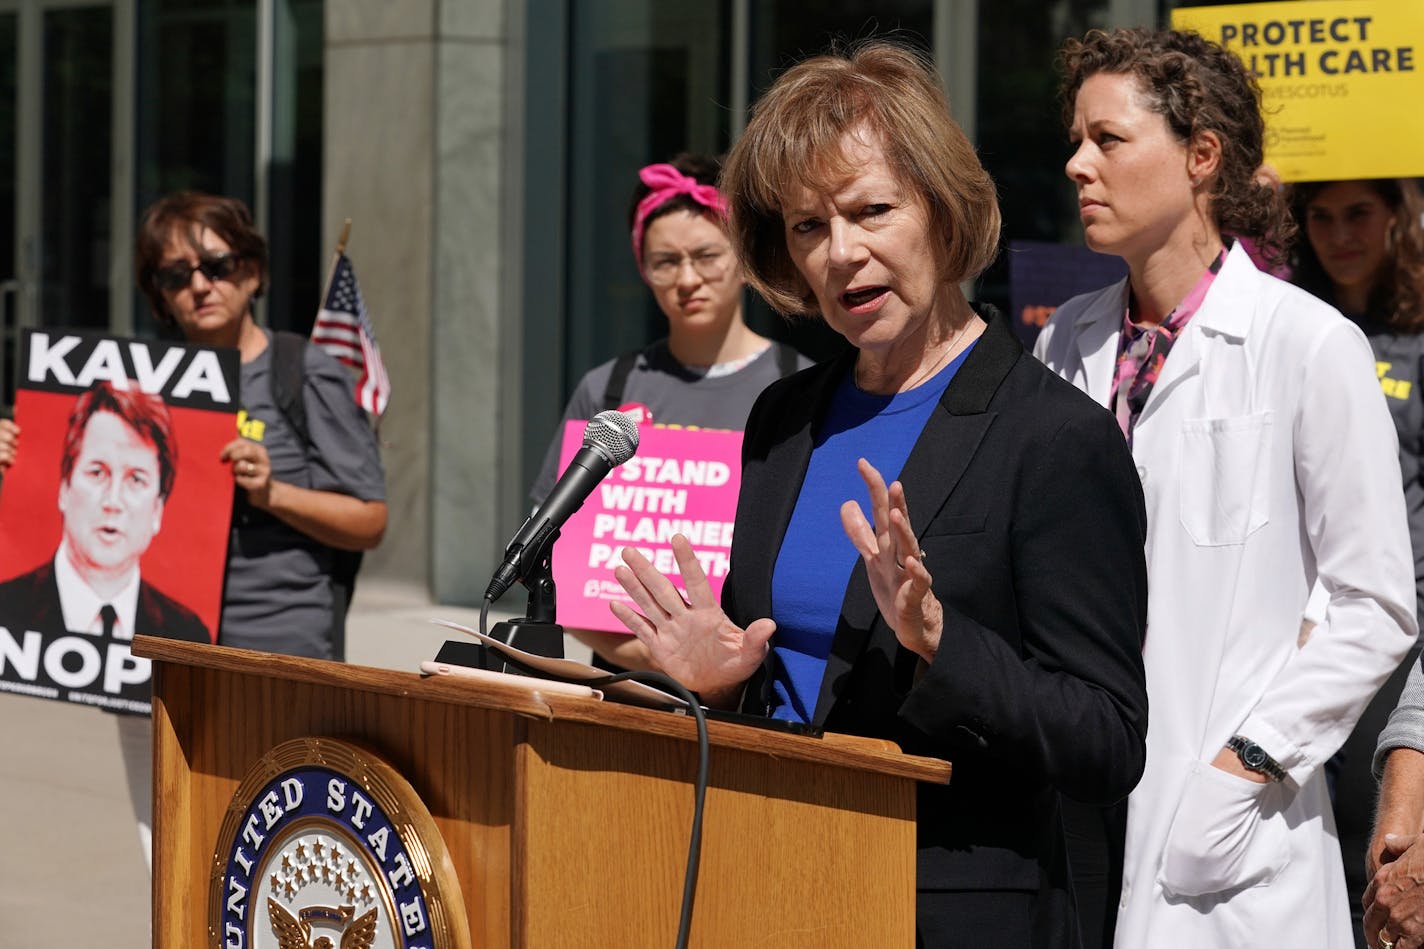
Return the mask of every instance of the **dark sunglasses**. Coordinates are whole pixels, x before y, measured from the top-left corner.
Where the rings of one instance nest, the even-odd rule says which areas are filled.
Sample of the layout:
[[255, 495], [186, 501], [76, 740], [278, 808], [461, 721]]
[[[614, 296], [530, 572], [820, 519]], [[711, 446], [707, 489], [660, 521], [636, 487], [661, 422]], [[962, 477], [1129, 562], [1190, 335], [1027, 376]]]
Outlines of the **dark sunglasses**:
[[243, 259], [240, 254], [225, 253], [210, 257], [203, 257], [195, 267], [183, 261], [155, 269], [154, 274], [155, 283], [162, 290], [169, 292], [177, 292], [189, 286], [193, 273], [198, 270], [210, 281], [227, 280], [235, 274]]

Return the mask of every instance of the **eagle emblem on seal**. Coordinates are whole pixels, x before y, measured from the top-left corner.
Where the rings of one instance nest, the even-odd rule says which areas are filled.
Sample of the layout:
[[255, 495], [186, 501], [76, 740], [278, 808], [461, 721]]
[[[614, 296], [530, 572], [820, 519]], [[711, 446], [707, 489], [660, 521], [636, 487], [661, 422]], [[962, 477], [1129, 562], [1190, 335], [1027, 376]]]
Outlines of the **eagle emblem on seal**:
[[[370, 949], [376, 936], [378, 917], [377, 910], [373, 908], [354, 920], [354, 906], [344, 905], [338, 907], [316, 906], [303, 907], [295, 915], [269, 896], [267, 902], [270, 923], [282, 949]], [[315, 917], [327, 924], [338, 923], [341, 927], [339, 944], [325, 933], [312, 938], [312, 921]]]

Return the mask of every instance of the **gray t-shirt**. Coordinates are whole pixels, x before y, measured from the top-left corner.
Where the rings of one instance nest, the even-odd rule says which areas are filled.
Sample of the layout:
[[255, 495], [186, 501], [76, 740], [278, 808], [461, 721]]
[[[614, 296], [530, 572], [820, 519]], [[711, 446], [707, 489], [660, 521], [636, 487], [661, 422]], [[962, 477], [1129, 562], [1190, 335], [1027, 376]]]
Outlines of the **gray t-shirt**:
[[[237, 490], [219, 635], [221, 645], [326, 659], [332, 656], [333, 593], [330, 579], [334, 550], [246, 503], [245, 492]], [[305, 445], [276, 406], [272, 388], [272, 347], [269, 333], [269, 347], [255, 359], [241, 366], [241, 398], [246, 415], [244, 434], [265, 445], [275, 479], [301, 487], [341, 493], [369, 501], [385, 499], [384, 475], [374, 435], [353, 395], [353, 380], [348, 370], [317, 346], [305, 346], [303, 400], [312, 445]]]
[[[752, 405], [766, 387], [781, 377], [776, 345], [769, 347], [740, 370], [723, 375], [708, 377], [687, 369], [670, 354], [665, 339], [640, 352], [623, 386], [622, 404], [639, 403], [651, 410], [655, 423], [724, 430], [743, 430]], [[564, 421], [590, 419], [603, 409], [604, 395], [616, 360], [611, 360], [585, 373], [568, 404], [561, 422], [554, 435], [529, 496], [536, 505], [542, 502], [556, 484]], [[813, 361], [797, 354], [796, 369], [808, 368]]]
[[1399, 445], [1399, 455], [1407, 513], [1416, 567], [1416, 614], [1424, 629], [1424, 464], [1424, 388], [1424, 333], [1398, 334], [1374, 324], [1360, 322], [1375, 355], [1382, 389], [1397, 429]]

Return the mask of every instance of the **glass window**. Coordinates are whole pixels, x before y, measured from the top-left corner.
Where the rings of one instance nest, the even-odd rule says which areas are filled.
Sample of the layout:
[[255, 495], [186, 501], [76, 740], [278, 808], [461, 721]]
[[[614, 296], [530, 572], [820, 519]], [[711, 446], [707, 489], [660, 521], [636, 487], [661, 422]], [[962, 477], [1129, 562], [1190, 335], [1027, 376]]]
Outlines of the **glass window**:
[[112, 100], [111, 96], [113, 13], [108, 6], [46, 11], [43, 20], [43, 136], [41, 166], [45, 178], [41, 211], [39, 314], [46, 325], [108, 329], [109, 321], [110, 213]]
[[933, 17], [933, 0], [884, 0], [870, 4], [862, 0], [772, 0], [751, 4], [750, 43], [750, 102], [754, 102], [780, 71], [800, 60], [823, 51], [833, 43], [874, 36], [891, 38], [927, 50], [931, 48]]
[[[1063, 170], [1069, 154], [1057, 93], [1056, 54], [1064, 39], [1104, 25], [1111, 5], [1105, 0], [1002, 0], [980, 4], [976, 101], [977, 127], [975, 138], [982, 160], [997, 184], [1003, 218], [1003, 241], [1024, 240], [1082, 244], [1075, 192]], [[1008, 258], [1003, 252], [981, 279], [976, 297], [1009, 312]]]
[[[155, 0], [140, 5], [137, 103], [137, 213], [162, 194], [188, 188], [237, 197], [252, 207], [257, 194], [258, 50], [258, 9], [256, 0]], [[325, 255], [320, 242], [323, 103], [323, 0], [279, 0], [274, 4], [271, 161], [267, 168], [268, 208], [255, 208], [269, 243], [270, 278], [263, 317], [271, 326], [308, 332], [319, 302]], [[152, 327], [146, 305], [140, 305], [136, 325]]]
[[[255, 193], [254, 160], [256, 137], [256, 0], [155, 0], [139, 5], [135, 147], [136, 155], [136, 216], [159, 197], [172, 191], [191, 189], [232, 196], [252, 205]], [[155, 328], [146, 303], [136, 294], [135, 327]]]
[[323, 0], [281, 0], [276, 4], [272, 154], [268, 170], [268, 212], [266, 216], [266, 235], [269, 244], [270, 276], [266, 317], [270, 326], [308, 335], [316, 315], [329, 258], [335, 247], [320, 247], [323, 144], [324, 48]]
[[[569, 36], [568, 248], [567, 321], [564, 389], [567, 394], [589, 367], [666, 335], [666, 323], [638, 273], [629, 245], [629, 207], [639, 168], [668, 159], [683, 151], [717, 154], [726, 148], [729, 132], [728, 96], [729, 14], [727, 2], [677, 4], [651, 0], [591, 0], [570, 5]], [[548, 261], [530, 260], [531, 266], [546, 266]]]
[[140, 5], [139, 22], [137, 168], [138, 206], [140, 210], [165, 192], [189, 188], [230, 195], [251, 203], [254, 197], [254, 146], [256, 141], [257, 15], [255, 0], [158, 0]]

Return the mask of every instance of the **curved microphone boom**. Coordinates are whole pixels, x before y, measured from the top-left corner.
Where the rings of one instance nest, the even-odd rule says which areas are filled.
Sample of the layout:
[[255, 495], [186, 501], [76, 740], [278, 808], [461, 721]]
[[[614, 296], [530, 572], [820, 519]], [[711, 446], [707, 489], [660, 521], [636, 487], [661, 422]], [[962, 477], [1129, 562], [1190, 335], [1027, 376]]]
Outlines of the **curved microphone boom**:
[[485, 593], [485, 600], [496, 601], [515, 581], [523, 581], [542, 559], [562, 526], [580, 507], [601, 481], [615, 468], [632, 458], [638, 446], [638, 426], [631, 415], [609, 409], [590, 419], [584, 434], [582, 447], [570, 462], [549, 495], [524, 523], [506, 548], [503, 561], [493, 576]]

